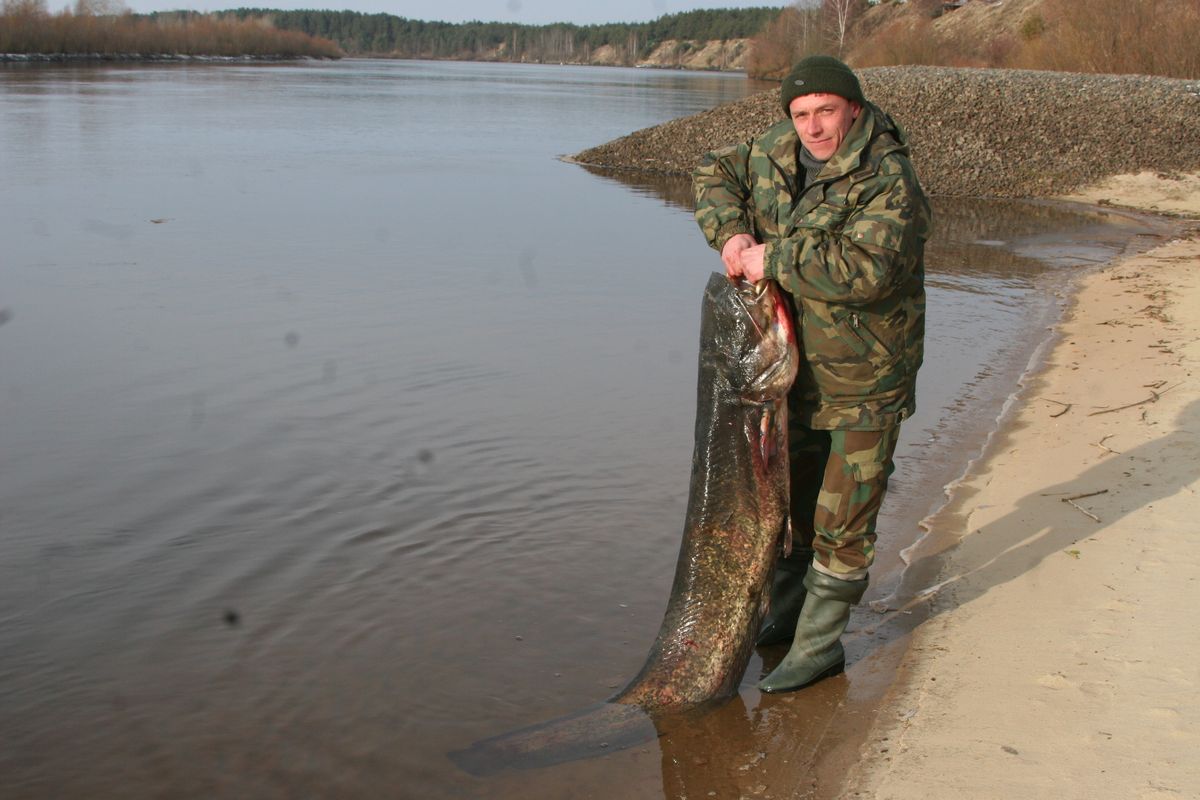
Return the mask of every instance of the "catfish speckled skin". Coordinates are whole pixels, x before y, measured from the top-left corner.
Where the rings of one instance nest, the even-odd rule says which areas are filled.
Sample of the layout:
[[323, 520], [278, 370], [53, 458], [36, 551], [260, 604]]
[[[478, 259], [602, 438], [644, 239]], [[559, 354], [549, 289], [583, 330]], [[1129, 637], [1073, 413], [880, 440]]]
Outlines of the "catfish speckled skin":
[[758, 630], [789, 502], [788, 483], [786, 396], [797, 370], [798, 355], [788, 310], [774, 282], [733, 287], [723, 275], [714, 274], [707, 285], [702, 323], [695, 442], [689, 503], [673, 587], [660, 632], [640, 673], [613, 701], [637, 704], [650, 711], [685, 708], [734, 694], [741, 679]]
[[757, 636], [789, 504], [786, 396], [797, 372], [799, 357], [791, 317], [782, 294], [773, 281], [733, 286], [724, 275], [714, 273], [707, 284], [702, 312], [695, 442], [689, 502], [675, 578], [660, 631], [639, 674], [609, 701], [560, 718], [481, 741], [449, 756], [461, 768], [477, 776], [505, 769], [544, 766], [603, 753], [652, 739], [655, 719], [731, 697], [737, 690]]

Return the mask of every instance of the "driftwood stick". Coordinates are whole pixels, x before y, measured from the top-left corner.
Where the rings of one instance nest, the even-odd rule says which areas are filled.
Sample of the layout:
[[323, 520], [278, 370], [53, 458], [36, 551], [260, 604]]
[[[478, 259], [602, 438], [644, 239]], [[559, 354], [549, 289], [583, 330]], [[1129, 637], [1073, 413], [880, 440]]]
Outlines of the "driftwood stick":
[[1069, 498], [1063, 498], [1062, 500], [1078, 510], [1086, 516], [1098, 523], [1102, 522], [1098, 517], [1081, 507]]
[[1063, 502], [1069, 502], [1071, 501], [1104, 494], [1108, 492], [1108, 489], [1099, 490], [1091, 492], [1076, 494], [1062, 499]]
[[1103, 437], [1100, 441], [1093, 444], [1096, 446], [1112, 454], [1120, 454], [1119, 451], [1116, 451], [1106, 446], [1104, 443], [1107, 439], [1112, 437], [1114, 434], [1108, 434]]
[[1072, 404], [1059, 401], [1048, 398], [1040, 398], [1045, 401], [1059, 405], [1063, 407], [1062, 410], [1050, 415], [1052, 418], [1056, 418], [1065, 414], [1072, 408]]
[[1179, 384], [1175, 384], [1174, 386], [1164, 389], [1160, 392], [1151, 389], [1151, 397], [1137, 402], [1113, 408], [1103, 409], [1089, 413], [1087, 416], [1093, 416], [1107, 413], [1111, 413], [1122, 410], [1158, 401], [1161, 396], [1171, 389], [1176, 388]]

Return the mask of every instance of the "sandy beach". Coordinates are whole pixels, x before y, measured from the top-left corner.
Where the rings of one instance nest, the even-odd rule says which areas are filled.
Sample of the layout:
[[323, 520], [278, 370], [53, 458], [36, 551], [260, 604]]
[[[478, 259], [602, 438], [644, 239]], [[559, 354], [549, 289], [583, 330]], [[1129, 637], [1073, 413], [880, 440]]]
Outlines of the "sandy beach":
[[911, 603], [929, 603], [929, 618], [916, 629], [896, 681], [881, 705], [840, 797], [887, 799], [1053, 797], [1155, 800], [1200, 796], [1200, 629], [1191, 610], [1200, 598], [1200, 252], [1200, 174], [1169, 175], [1144, 174], [1115, 177], [1065, 199], [1180, 216], [1180, 236], [1083, 277], [1039, 367], [1025, 380], [983, 456], [953, 489], [946, 507], [929, 520], [930, 534], [914, 551], [913, 559], [938, 565]]

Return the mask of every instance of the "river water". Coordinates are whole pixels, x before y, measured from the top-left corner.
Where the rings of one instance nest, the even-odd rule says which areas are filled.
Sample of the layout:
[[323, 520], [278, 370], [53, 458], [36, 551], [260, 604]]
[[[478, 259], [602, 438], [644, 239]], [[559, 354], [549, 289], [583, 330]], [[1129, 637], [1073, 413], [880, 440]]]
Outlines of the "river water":
[[[765, 699], [752, 688], [763, 662], [753, 658], [741, 696], [714, 714], [634, 750], [545, 770], [478, 779], [456, 771], [445, 754], [476, 739], [601, 701], [636, 672], [657, 630], [673, 573], [688, 488], [700, 293], [718, 258], [704, 246], [676, 182], [599, 176], [555, 157], [742, 96], [753, 88], [737, 75], [514, 65], [349, 61], [298, 65], [9, 66], [0, 69], [0, 797], [579, 797], [788, 796], [802, 786], [822, 732], [810, 722], [854, 690], [854, 672], [820, 692]], [[928, 362], [921, 375], [919, 412], [906, 426], [884, 524], [877, 595], [896, 583], [897, 554], [979, 446], [1058, 308], [1058, 292], [1079, 268], [1108, 260], [1154, 229], [1124, 216], [1046, 204], [938, 202], [937, 238], [930, 245]]]

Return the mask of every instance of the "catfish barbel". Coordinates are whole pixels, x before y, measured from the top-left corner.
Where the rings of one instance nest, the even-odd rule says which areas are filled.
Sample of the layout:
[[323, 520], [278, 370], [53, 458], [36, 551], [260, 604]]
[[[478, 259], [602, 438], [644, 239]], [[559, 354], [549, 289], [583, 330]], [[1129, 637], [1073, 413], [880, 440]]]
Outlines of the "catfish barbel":
[[653, 721], [735, 695], [752, 651], [766, 605], [780, 539], [786, 529], [789, 499], [786, 396], [796, 374], [799, 356], [790, 313], [775, 282], [735, 283], [715, 272], [707, 284], [702, 308], [695, 441], [688, 508], [672, 590], [660, 630], [642, 669], [626, 687], [606, 702], [563, 717], [481, 741], [449, 755], [458, 766], [474, 774], [487, 774], [504, 768], [544, 766], [630, 746], [655, 736]]

